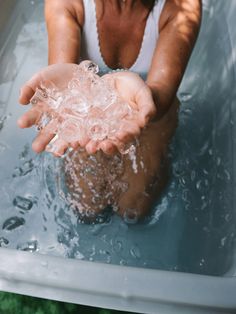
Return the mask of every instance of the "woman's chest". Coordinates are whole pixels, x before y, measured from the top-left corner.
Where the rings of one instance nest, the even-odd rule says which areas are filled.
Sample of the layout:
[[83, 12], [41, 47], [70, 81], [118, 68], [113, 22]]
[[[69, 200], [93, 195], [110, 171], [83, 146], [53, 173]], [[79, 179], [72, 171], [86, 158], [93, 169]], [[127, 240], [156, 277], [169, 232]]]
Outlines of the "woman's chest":
[[113, 15], [105, 12], [102, 19], [97, 19], [97, 28], [100, 51], [105, 63], [111, 68], [130, 68], [135, 62], [138, 57], [140, 51], [142, 46], [145, 31], [147, 22], [147, 16], [145, 17], [136, 16], [133, 14], [129, 16], [121, 16], [114, 14]]

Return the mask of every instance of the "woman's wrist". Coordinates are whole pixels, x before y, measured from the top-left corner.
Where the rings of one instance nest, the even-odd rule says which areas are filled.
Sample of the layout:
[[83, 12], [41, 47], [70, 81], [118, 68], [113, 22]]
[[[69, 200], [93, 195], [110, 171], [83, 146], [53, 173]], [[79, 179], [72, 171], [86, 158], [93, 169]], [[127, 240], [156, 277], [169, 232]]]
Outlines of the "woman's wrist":
[[157, 112], [155, 117], [154, 120], [159, 120], [168, 112], [172, 102], [173, 102], [174, 97], [168, 93], [166, 92], [158, 86], [157, 85], [149, 84], [147, 82], [147, 84], [151, 91], [154, 102], [156, 106]]

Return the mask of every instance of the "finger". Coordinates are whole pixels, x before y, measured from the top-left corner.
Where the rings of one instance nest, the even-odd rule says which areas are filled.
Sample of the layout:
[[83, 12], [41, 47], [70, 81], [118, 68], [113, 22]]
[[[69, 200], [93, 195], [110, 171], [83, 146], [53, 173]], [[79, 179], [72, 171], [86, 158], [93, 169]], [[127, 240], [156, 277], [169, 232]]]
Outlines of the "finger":
[[54, 143], [50, 143], [47, 145], [45, 150], [48, 152], [52, 153], [55, 157], [60, 157], [65, 154], [65, 153], [69, 146], [69, 143], [61, 139], [56, 139], [56, 140], [52, 142]]
[[91, 140], [86, 144], [85, 148], [88, 154], [95, 154], [99, 148], [98, 147], [98, 142]]
[[26, 128], [30, 127], [34, 125], [39, 121], [41, 114], [40, 110], [39, 110], [35, 107], [33, 108], [32, 108], [27, 112], [20, 117], [17, 121], [18, 126], [21, 128]]
[[80, 146], [79, 142], [77, 141], [75, 142], [70, 142], [70, 146], [75, 150], [77, 150]]
[[113, 153], [117, 152], [117, 148], [115, 143], [114, 143], [110, 140], [105, 140], [101, 142], [98, 147], [106, 154], [109, 155], [115, 154]]
[[38, 134], [36, 138], [34, 140], [32, 144], [32, 147], [35, 152], [39, 153], [43, 151], [45, 149], [49, 142], [53, 141], [53, 137], [55, 141], [56, 139], [56, 133], [57, 129], [55, 125], [55, 121], [51, 120]]
[[44, 132], [40, 132], [34, 140], [32, 144], [32, 149], [37, 153], [39, 153], [45, 150], [46, 147], [55, 136], [55, 134], [51, 133]]
[[90, 140], [88, 136], [85, 136], [79, 140], [79, 145], [82, 147], [86, 147], [86, 146], [89, 142]]
[[140, 133], [140, 129], [136, 123], [131, 123], [130, 121], [126, 123], [122, 124], [119, 131], [117, 132], [116, 137], [120, 142], [125, 142], [125, 143], [130, 141], [134, 139], [133, 138], [139, 135]]
[[25, 85], [24, 84], [20, 90], [19, 101], [20, 105], [21, 104], [25, 105], [29, 103], [36, 90], [37, 86], [41, 85], [40, 84], [41, 78], [41, 73], [37, 73], [28, 81], [27, 81]]

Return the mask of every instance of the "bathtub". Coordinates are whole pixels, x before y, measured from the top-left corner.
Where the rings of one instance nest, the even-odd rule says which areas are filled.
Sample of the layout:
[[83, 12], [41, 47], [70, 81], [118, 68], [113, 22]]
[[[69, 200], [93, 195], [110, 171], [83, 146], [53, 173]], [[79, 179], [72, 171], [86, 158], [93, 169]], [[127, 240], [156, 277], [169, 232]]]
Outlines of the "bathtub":
[[43, 14], [43, 0], [0, 1], [0, 177], [2, 183], [0, 189], [0, 290], [56, 300], [141, 313], [236, 313], [236, 254], [235, 168], [235, 154], [236, 92], [235, 85], [236, 35], [234, 24], [236, 1], [232, 0], [223, 1], [215, 0], [204, 1], [204, 12], [201, 33], [179, 90], [181, 105], [179, 125], [170, 148], [170, 158], [172, 162], [170, 182], [148, 220], [138, 225], [127, 225], [115, 216], [98, 225], [80, 225], [58, 195], [60, 191], [60, 160], [55, 160], [47, 154], [36, 156], [31, 150], [30, 145], [35, 134], [35, 130], [18, 130], [15, 120], [27, 109], [17, 104], [18, 91], [22, 83], [47, 63], [47, 42]]

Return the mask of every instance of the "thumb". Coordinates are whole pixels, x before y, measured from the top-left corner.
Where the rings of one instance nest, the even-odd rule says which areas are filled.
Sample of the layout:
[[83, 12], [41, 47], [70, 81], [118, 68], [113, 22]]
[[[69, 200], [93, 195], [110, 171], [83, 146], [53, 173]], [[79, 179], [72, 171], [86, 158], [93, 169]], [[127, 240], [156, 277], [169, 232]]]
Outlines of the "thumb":
[[36, 88], [40, 85], [41, 79], [41, 74], [39, 73], [37, 73], [28, 81], [22, 86], [20, 90], [19, 101], [20, 104], [25, 105], [29, 103], [36, 90]]
[[153, 99], [152, 93], [149, 87], [147, 85], [142, 88], [139, 91], [136, 96], [136, 102], [138, 106], [138, 111], [139, 111], [138, 115], [138, 119], [140, 127], [144, 127], [156, 114], [157, 111], [156, 106]]

